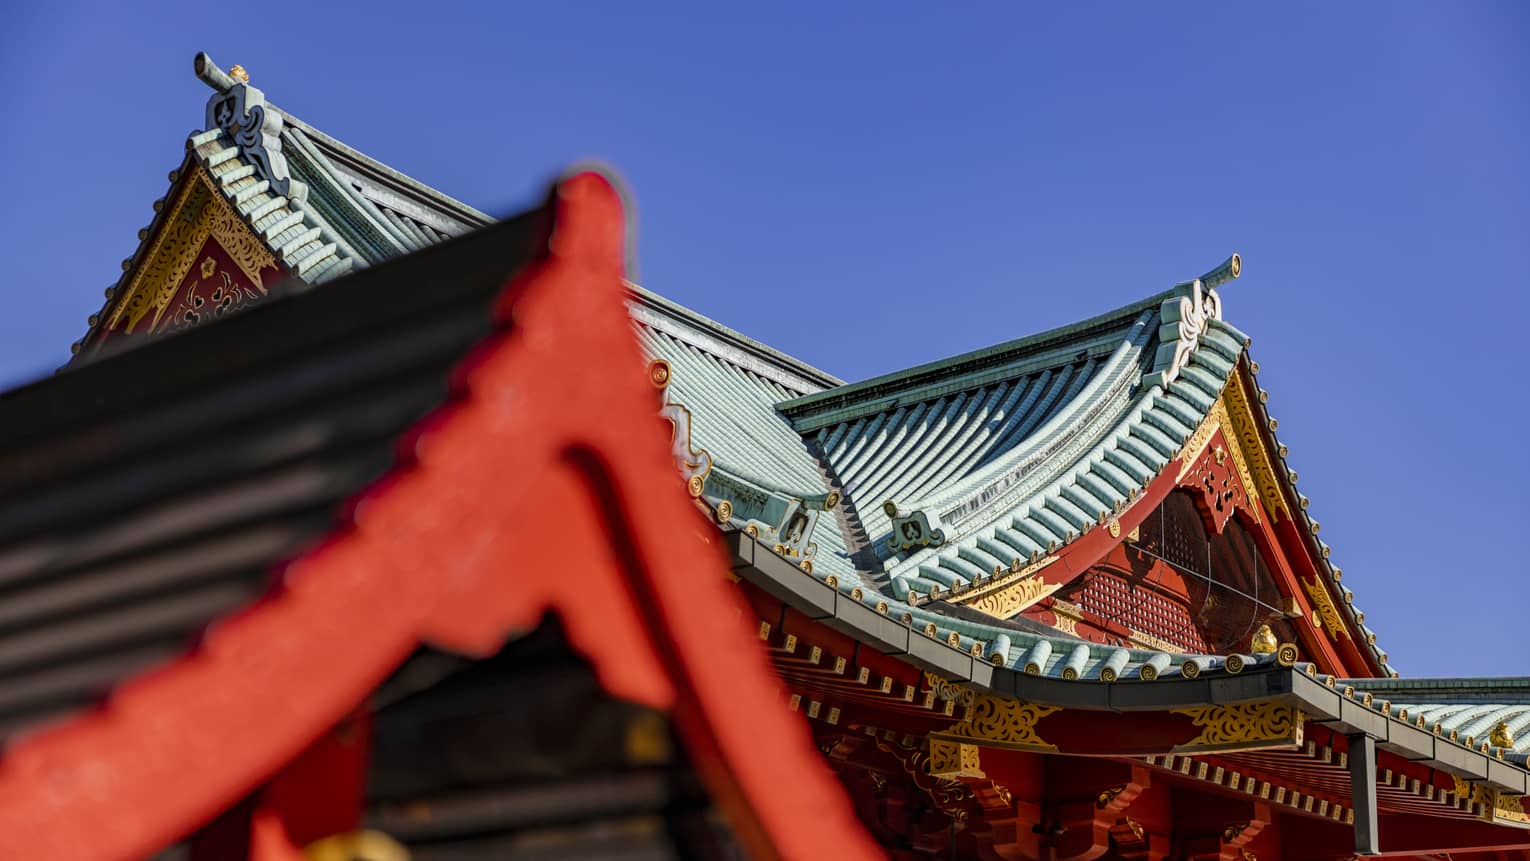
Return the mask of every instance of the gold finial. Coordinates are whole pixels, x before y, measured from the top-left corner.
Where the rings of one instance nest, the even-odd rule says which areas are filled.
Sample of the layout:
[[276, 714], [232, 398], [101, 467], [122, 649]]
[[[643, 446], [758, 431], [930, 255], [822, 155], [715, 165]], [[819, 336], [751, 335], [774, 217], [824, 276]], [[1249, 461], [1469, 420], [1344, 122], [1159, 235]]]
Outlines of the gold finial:
[[1251, 644], [1251, 651], [1255, 654], [1271, 654], [1275, 652], [1278, 646], [1278, 641], [1271, 629], [1268, 625], [1261, 625], [1252, 637]]
[[249, 76], [246, 70], [241, 65], [235, 64], [229, 70], [229, 76], [235, 80], [244, 83], [248, 83]]
[[1489, 741], [1492, 745], [1503, 748], [1513, 749], [1515, 742], [1506, 722], [1500, 721], [1492, 730]]

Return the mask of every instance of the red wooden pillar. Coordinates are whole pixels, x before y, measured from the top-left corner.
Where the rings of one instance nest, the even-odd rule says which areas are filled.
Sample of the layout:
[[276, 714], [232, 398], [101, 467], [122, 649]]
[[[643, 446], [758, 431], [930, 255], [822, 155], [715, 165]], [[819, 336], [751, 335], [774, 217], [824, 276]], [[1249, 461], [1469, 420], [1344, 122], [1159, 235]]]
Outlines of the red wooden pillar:
[[303, 848], [322, 839], [359, 830], [365, 805], [366, 769], [371, 747], [371, 713], [361, 710], [324, 734], [282, 769], [259, 790], [203, 828], [189, 841], [190, 861], [302, 861]]

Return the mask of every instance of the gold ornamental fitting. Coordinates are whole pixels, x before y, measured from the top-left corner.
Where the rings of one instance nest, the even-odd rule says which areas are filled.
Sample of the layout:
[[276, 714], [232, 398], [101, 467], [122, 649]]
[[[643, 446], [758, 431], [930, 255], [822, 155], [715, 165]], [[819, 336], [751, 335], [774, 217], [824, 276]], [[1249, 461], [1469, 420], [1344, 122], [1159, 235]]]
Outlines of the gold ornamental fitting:
[[1501, 721], [1492, 729], [1490, 736], [1490, 741], [1492, 745], [1503, 748], [1513, 749], [1515, 742], [1514, 738], [1508, 727], [1507, 722]]
[[242, 83], [248, 83], [249, 79], [248, 72], [240, 65], [236, 64], [230, 68], [228, 73], [230, 77]]
[[1269, 625], [1261, 625], [1254, 634], [1251, 641], [1251, 652], [1262, 655], [1274, 653], [1278, 647], [1279, 643]]
[[651, 384], [657, 388], [662, 389], [666, 387], [671, 377], [671, 369], [669, 364], [661, 358], [651, 361], [648, 367], [648, 374]]
[[1294, 666], [1299, 656], [1299, 651], [1297, 647], [1294, 643], [1281, 643], [1277, 648], [1275, 652], [1276, 660], [1277, 664], [1282, 667], [1289, 667]]

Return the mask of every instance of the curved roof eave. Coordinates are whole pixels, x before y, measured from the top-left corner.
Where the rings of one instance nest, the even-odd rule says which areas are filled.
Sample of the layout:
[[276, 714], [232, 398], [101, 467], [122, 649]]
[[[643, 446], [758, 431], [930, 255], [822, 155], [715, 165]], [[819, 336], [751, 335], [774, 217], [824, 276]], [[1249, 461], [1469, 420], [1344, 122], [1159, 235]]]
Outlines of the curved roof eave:
[[[1191, 354], [1184, 371], [1166, 385], [1138, 383], [1136, 377], [1125, 378], [1136, 390], [1106, 426], [1089, 429], [1060, 422], [1025, 450], [1048, 457], [1035, 474], [1026, 474], [1011, 487], [988, 489], [1008, 476], [1002, 472], [984, 486], [968, 492], [967, 512], [947, 494], [937, 501], [939, 522], [954, 526], [944, 544], [888, 561], [888, 577], [908, 577], [920, 567], [968, 555], [984, 570], [1021, 564], [1041, 553], [1058, 553], [1131, 507], [1144, 503], [1144, 494], [1203, 421], [1237, 363], [1247, 337], [1229, 324], [1214, 320], [1202, 336], [1200, 347]], [[1010, 472], [1016, 474], [1030, 463], [1022, 453]], [[1010, 559], [993, 555], [994, 547], [1014, 549]], [[952, 512], [963, 514], [958, 521], [950, 516]], [[1054, 452], [1061, 441], [1071, 443]]]

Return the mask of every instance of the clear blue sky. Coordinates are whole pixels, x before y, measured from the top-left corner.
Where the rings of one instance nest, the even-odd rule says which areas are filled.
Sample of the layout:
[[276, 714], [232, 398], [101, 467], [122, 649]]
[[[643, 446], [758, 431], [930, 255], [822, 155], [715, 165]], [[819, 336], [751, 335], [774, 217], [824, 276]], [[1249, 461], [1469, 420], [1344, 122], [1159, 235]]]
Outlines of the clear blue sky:
[[5, 313], [0, 323], [0, 382], [15, 383], [58, 367], [135, 245], [209, 93], [190, 71], [196, 50], [247, 68], [271, 101], [355, 147], [493, 214], [528, 204], [560, 168], [586, 156], [603, 158], [624, 173], [638, 201], [640, 280], [650, 288], [847, 379], [857, 379], [1064, 324], [1142, 297], [1242, 252], [1245, 276], [1223, 291], [1227, 318], [1248, 333], [1302, 488], [1362, 609], [1403, 674], [1530, 674], [1526, 423], [1527, 246], [1530, 212], [1530, 3], [1278, 5], [1279, 14], [1248, 13], [1248, 4], [1088, 5], [961, 4], [961, 14], [940, 14], [941, 4], [752, 4], [750, 9], [634, 3], [435, 4], [329, 3], [41, 4], [8, 0], [0, 33], [0, 239]]

